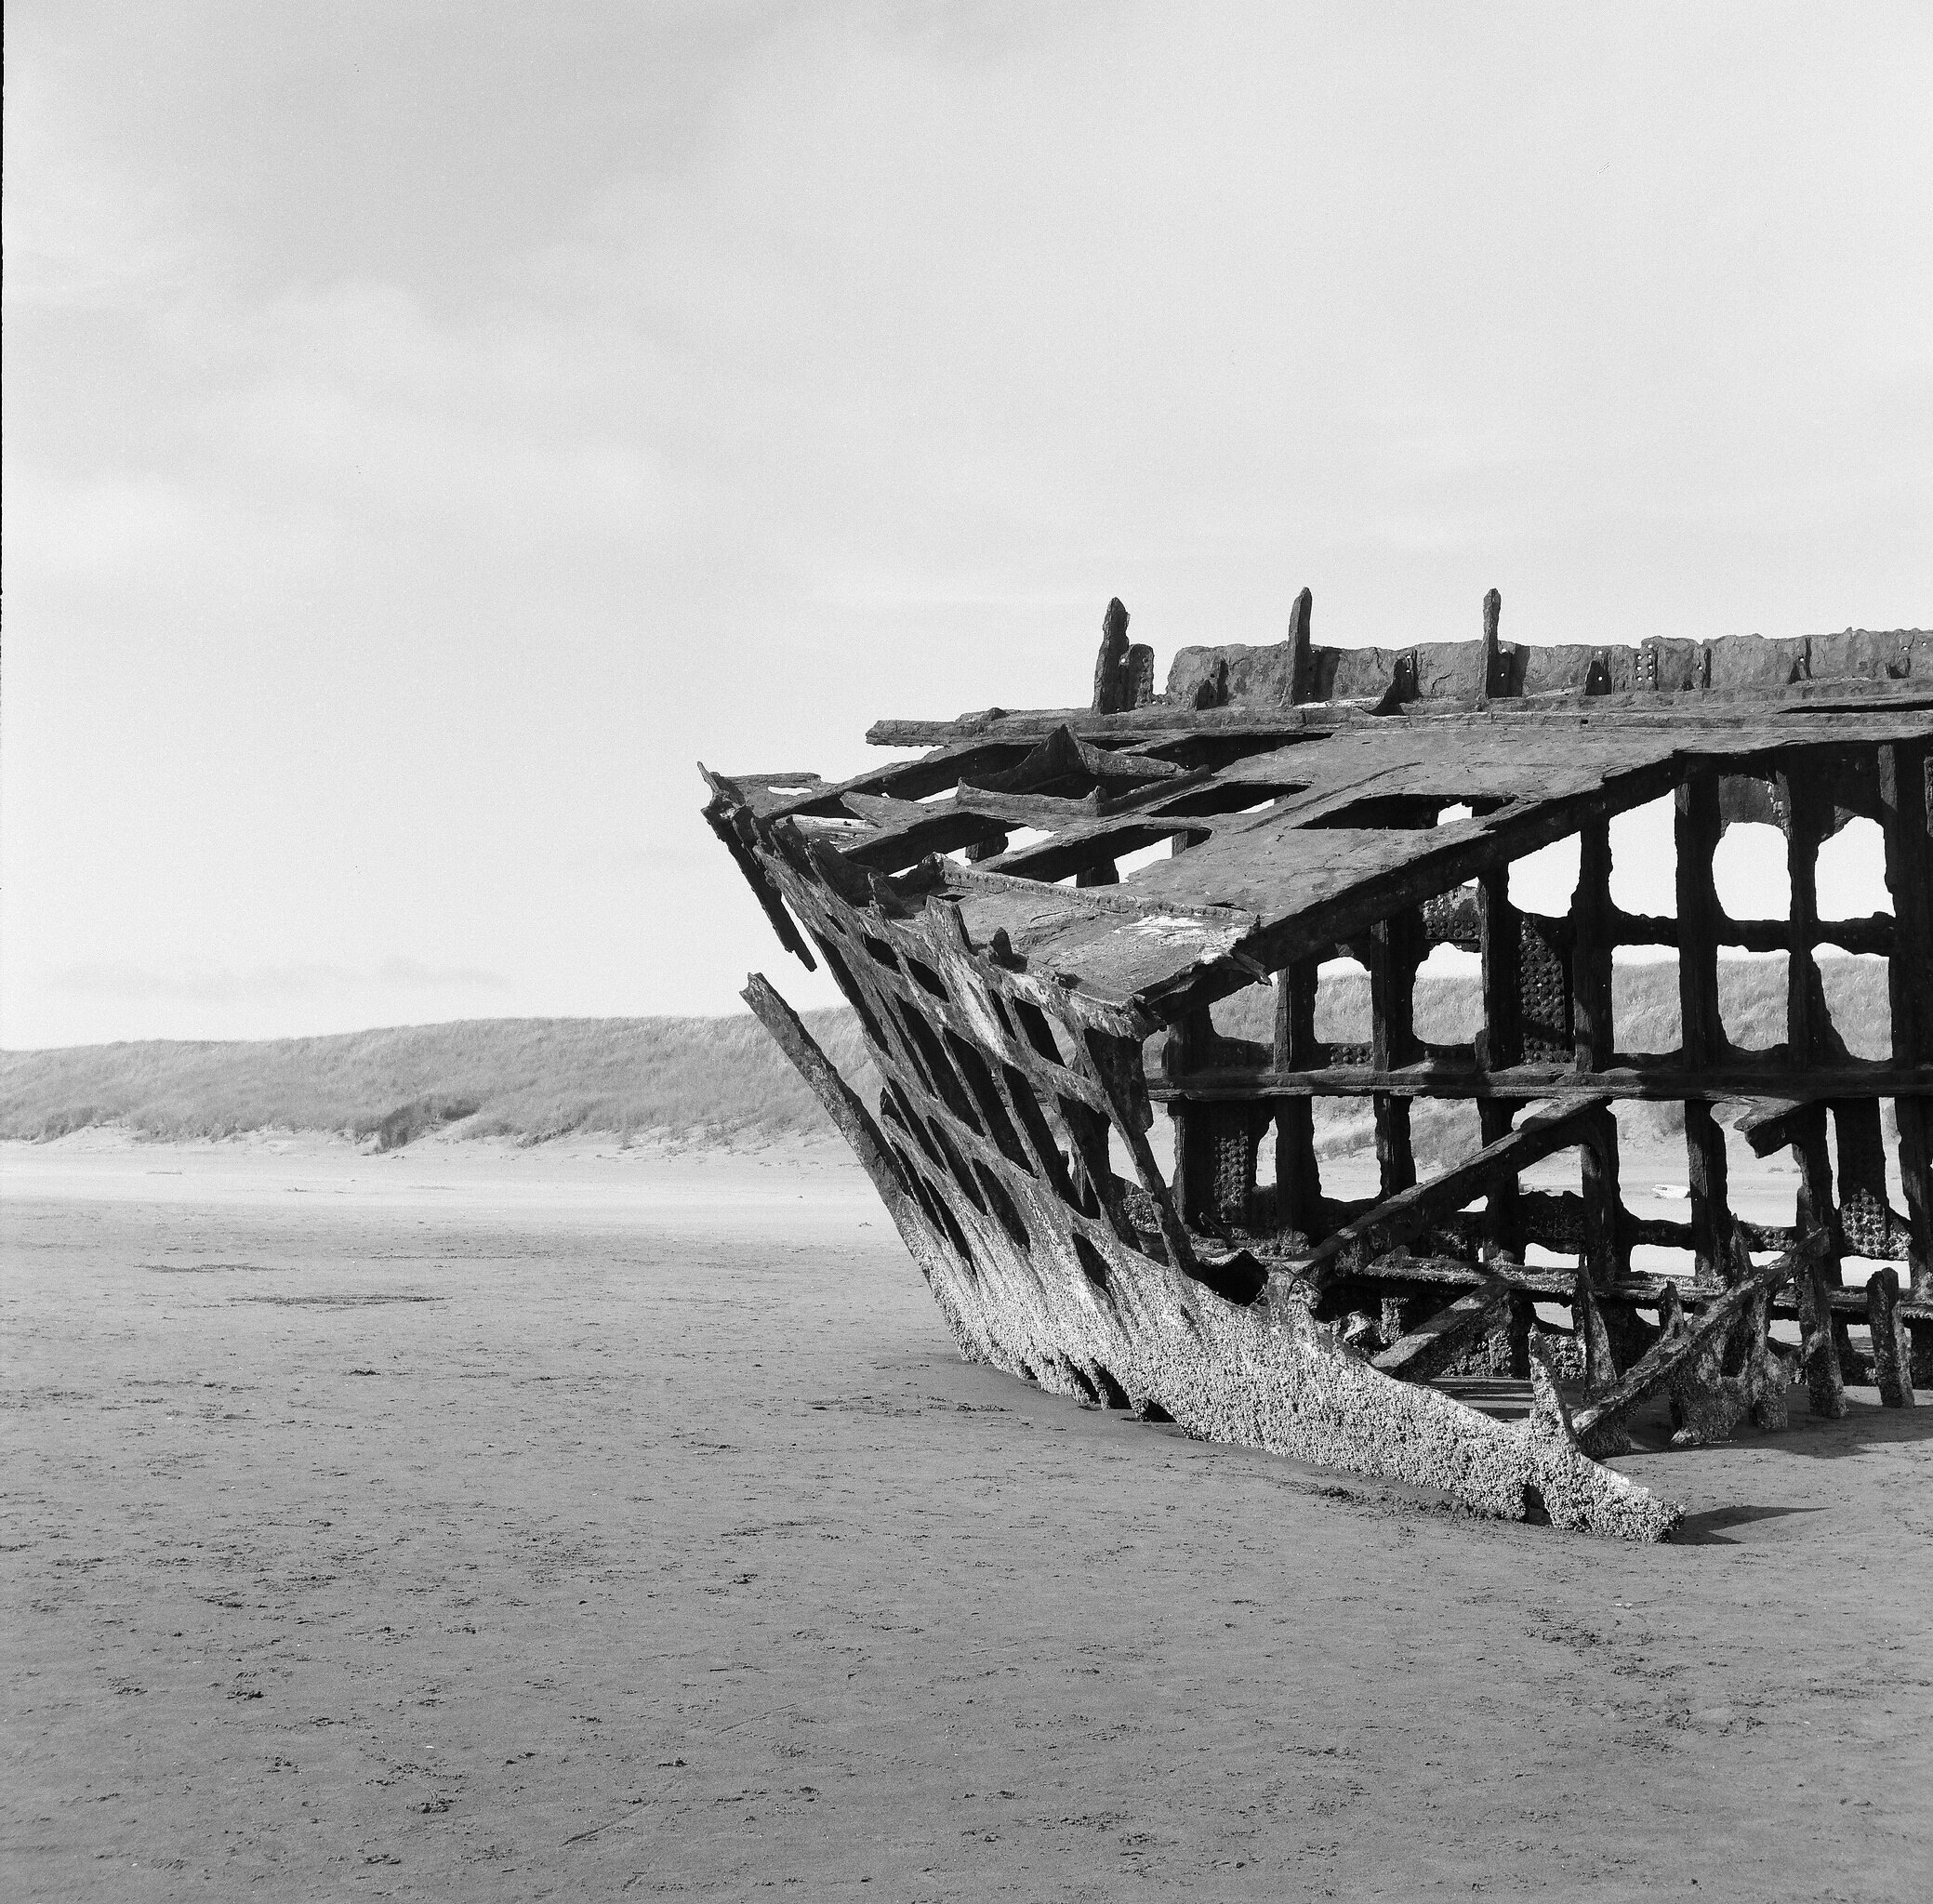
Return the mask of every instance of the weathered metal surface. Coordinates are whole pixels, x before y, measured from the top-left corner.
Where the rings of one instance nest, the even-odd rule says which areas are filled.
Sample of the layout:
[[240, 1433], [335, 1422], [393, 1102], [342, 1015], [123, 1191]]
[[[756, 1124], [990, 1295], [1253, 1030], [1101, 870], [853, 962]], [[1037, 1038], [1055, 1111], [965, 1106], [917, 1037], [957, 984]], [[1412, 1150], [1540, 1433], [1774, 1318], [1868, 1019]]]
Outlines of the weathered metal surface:
[[[1086, 1401], [1168, 1415], [1194, 1433], [1436, 1488], [1482, 1511], [1654, 1540], [1677, 1514], [1590, 1456], [1624, 1447], [1635, 1408], [1662, 1393], [1685, 1443], [1780, 1425], [1801, 1370], [1816, 1411], [1844, 1408], [1844, 1380], [1871, 1369], [1887, 1401], [1906, 1404], [1933, 1331], [1927, 1102], [1933, 1095], [1927, 760], [1933, 735], [1933, 638], [1920, 632], [1544, 649], [1503, 642], [1493, 590], [1478, 641], [1381, 652], [1317, 646], [1305, 590], [1281, 644], [1182, 651], [1157, 696], [1153, 656], [1109, 603], [1089, 708], [880, 724], [874, 738], [936, 749], [835, 785], [809, 774], [711, 776], [708, 815], [789, 948], [825, 962], [859, 1017], [884, 1082], [877, 1116], [856, 1099], [761, 978], [747, 993], [864, 1161], [965, 1354]], [[1614, 1099], [1684, 1103], [1690, 1222], [1636, 1219], [1621, 1202]], [[1677, 916], [1637, 919], [1611, 902], [1609, 818], [1664, 794], [1677, 804]], [[1675, 1053], [1620, 1052], [1609, 988], [1612, 952], [1629, 944], [1678, 949], [1684, 1046]], [[1794, 1227], [1752, 1225], [1728, 1210], [1720, 1102], [1744, 1099], [1754, 1148], [1793, 1145], [1804, 1185]], [[1888, 1061], [1853, 1059], [1833, 1026], [1813, 955], [1833, 945], [1889, 959], [1894, 1045]], [[1711, 881], [1724, 827], [1750, 818], [1787, 832], [1794, 902], [1785, 919], [1728, 919]], [[1716, 1005], [1719, 947], [1785, 952], [1791, 974], [1787, 1042], [1764, 1052], [1733, 1050]], [[1820, 921], [1811, 877], [1819, 846], [1855, 816], [1880, 821], [1894, 911]], [[1307, 1105], [1317, 1095], [1371, 1099], [1383, 1196], [1352, 1206], [1323, 1195]], [[1410, 999], [1422, 958], [1437, 944], [1482, 953], [1484, 1025], [1472, 1043], [1424, 1046]], [[1324, 1045], [1313, 1036], [1317, 965], [1346, 949], [1370, 970], [1372, 1035], [1367, 1045]], [[1418, 1182], [1408, 1106], [1419, 1095], [1476, 1098], [1485, 1147]], [[1581, 879], [1568, 916], [1545, 918], [1510, 906], [1509, 863], [1569, 834], [1581, 838]], [[1515, 1373], [1533, 1387], [1529, 1421], [1495, 1421], [1429, 1383], [1455, 1370]], [[1272, 1044], [1220, 1038], [1208, 1006], [1257, 982], [1278, 985]], [[1583, 1195], [1523, 1188], [1525, 1167], [1574, 1145]], [[1686, 1283], [1632, 1274], [1634, 1244], [1686, 1250], [1696, 1270]], [[1889, 1207], [1879, 1100], [1895, 1101], [1904, 1213]], [[1175, 1171], [1165, 1179], [1146, 1138], [1158, 1099], [1175, 1125]], [[1865, 1291], [1842, 1285], [1842, 1254], [1896, 1258]], [[1575, 1329], [1532, 1321], [1533, 1296], [1564, 1302]], [[1775, 1316], [1803, 1319], [1795, 1353], [1769, 1340]], [[1529, 1243], [1568, 1254], [1573, 1269], [1526, 1267]], [[1257, 1145], [1273, 1141], [1277, 1181], [1257, 1188]], [[1120, 876], [1121, 859], [1166, 841], [1172, 853]], [[1583, 1383], [1573, 1424], [1554, 1369]], [[1862, 1321], [1874, 1340], [1862, 1364], [1847, 1329]], [[1834, 1198], [1828, 1120], [1838, 1134], [1842, 1181]], [[1151, 1072], [1142, 1048], [1161, 1030], [1166, 1051]]]

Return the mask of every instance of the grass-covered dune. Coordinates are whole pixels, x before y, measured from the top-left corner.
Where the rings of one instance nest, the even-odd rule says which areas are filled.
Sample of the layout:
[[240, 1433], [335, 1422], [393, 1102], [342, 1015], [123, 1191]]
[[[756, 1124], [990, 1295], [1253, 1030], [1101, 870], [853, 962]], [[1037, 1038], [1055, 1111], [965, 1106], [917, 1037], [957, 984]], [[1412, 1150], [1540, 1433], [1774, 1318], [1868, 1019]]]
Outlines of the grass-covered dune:
[[[479, 1020], [321, 1037], [243, 1042], [146, 1041], [0, 1054], [0, 1137], [46, 1139], [90, 1126], [115, 1124], [149, 1139], [206, 1138], [270, 1129], [341, 1132], [391, 1145], [438, 1127], [464, 1135], [547, 1139], [579, 1130], [722, 1138], [756, 1129], [775, 1135], [830, 1129], [815, 1101], [761, 1025], [748, 1014], [723, 1018], [543, 1019]], [[873, 1084], [858, 1031], [847, 1012], [807, 1013], [813, 1034], [863, 1091]]]
[[[1682, 1043], [1677, 963], [1674, 958], [1618, 964], [1613, 972], [1613, 1019], [1617, 1049], [1625, 1053], [1666, 1053]], [[1722, 958], [1717, 968], [1720, 1012], [1728, 1038], [1741, 1050], [1762, 1050], [1785, 1041], [1788, 960], [1782, 956]], [[1890, 1016], [1885, 959], [1826, 956], [1820, 959], [1820, 983], [1834, 1025], [1854, 1057], [1883, 1058], [1890, 1053]], [[1461, 959], [1447, 972], [1425, 967], [1416, 984], [1414, 1017], [1418, 1036], [1435, 1043], [1456, 1043], [1473, 1038], [1483, 1021], [1475, 958]], [[1339, 964], [1325, 968], [1317, 998], [1316, 1036], [1333, 1042], [1365, 1043], [1370, 1036], [1369, 984], [1361, 969]], [[1413, 1139], [1421, 1161], [1448, 1160], [1475, 1149], [1480, 1142], [1476, 1106], [1468, 1101], [1416, 1101], [1411, 1108]], [[1366, 1100], [1319, 1101], [1316, 1115], [1317, 1151], [1331, 1156], [1367, 1148], [1373, 1142], [1372, 1116]], [[1272, 1036], [1274, 993], [1257, 987], [1232, 996], [1214, 1007], [1214, 1025], [1227, 1036], [1264, 1041]], [[1682, 1113], [1675, 1103], [1631, 1103], [1621, 1107], [1618, 1119], [1626, 1140], [1668, 1139], [1682, 1129]]]
[[[1676, 959], [1667, 959], [1617, 964], [1613, 972], [1613, 1019], [1617, 1049], [1628, 1053], [1664, 1053], [1682, 1043]], [[1785, 1041], [1787, 1011], [1787, 959], [1781, 955], [1721, 958], [1718, 964], [1719, 1005], [1727, 1035], [1741, 1050], [1761, 1050]], [[1883, 958], [1827, 956], [1819, 960], [1821, 985], [1834, 1026], [1855, 1057], [1884, 1058], [1891, 1051], [1887, 965]], [[1427, 964], [1419, 974], [1413, 1009], [1417, 1034], [1435, 1043], [1470, 1040], [1483, 1022], [1475, 955], [1459, 958], [1448, 972]], [[1366, 1042], [1370, 1036], [1368, 976], [1357, 966], [1338, 962], [1324, 969], [1317, 1000], [1316, 1035], [1334, 1042]], [[1216, 1028], [1231, 1036], [1264, 1039], [1271, 1036], [1274, 993], [1253, 986], [1215, 1005]]]
[[[392, 1148], [430, 1130], [537, 1141], [580, 1131], [720, 1140], [757, 1130], [775, 1136], [830, 1130], [816, 1103], [754, 1018], [479, 1020], [324, 1037], [244, 1042], [149, 1041], [0, 1054], [0, 1138], [51, 1139], [89, 1126], [118, 1125], [143, 1138], [191, 1140], [267, 1130], [343, 1132]], [[1665, 1052], [1680, 1042], [1675, 962], [1619, 966], [1614, 984], [1614, 1015], [1621, 1050]], [[1783, 958], [1721, 961], [1720, 1000], [1728, 1035], [1742, 1047], [1764, 1047], [1782, 1039], [1786, 1005]], [[1890, 1044], [1884, 960], [1834, 959], [1820, 965], [1833, 1019], [1857, 1056], [1885, 1056]], [[1481, 1018], [1476, 981], [1469, 968], [1419, 979], [1417, 1030], [1438, 1043], [1468, 1039]], [[1324, 974], [1317, 1035], [1344, 1043], [1368, 1039], [1368, 985], [1360, 972], [1336, 966]], [[876, 1099], [878, 1082], [851, 1014], [838, 1009], [807, 1015], [813, 1034], [864, 1095]], [[1469, 1105], [1417, 1106], [1419, 1150], [1454, 1155], [1476, 1127]], [[1216, 1023], [1226, 1034], [1268, 1038], [1274, 993], [1258, 987], [1216, 1006]], [[1350, 1150], [1368, 1141], [1367, 1105], [1338, 1100], [1319, 1108], [1324, 1149]], [[1675, 1121], [1669, 1106], [1645, 1114], [1662, 1128]]]

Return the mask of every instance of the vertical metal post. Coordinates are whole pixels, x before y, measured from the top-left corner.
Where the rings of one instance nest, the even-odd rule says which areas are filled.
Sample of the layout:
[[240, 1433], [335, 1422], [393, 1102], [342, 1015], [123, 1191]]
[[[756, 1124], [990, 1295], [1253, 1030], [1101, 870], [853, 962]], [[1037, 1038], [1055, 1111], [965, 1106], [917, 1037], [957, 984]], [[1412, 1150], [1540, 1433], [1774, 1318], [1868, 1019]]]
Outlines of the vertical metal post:
[[[1843, 1384], [1845, 1326], [1831, 1311], [1830, 1290], [1843, 1283], [1825, 1104], [1810, 1104], [1794, 1116], [1793, 1151], [1800, 1179], [1795, 1218], [1802, 1234], [1824, 1234], [1829, 1253], [1808, 1264], [1798, 1287], [1802, 1329], [1802, 1355], [1811, 1411], [1821, 1418], [1838, 1418], [1847, 1411]], [[1779, 787], [1785, 818], [1790, 899], [1787, 1037], [1789, 1061], [1797, 1069], [1821, 1061], [1825, 1030], [1815, 952], [1818, 936], [1816, 863], [1824, 826], [1818, 788], [1809, 774], [1788, 767], [1780, 774]]]
[[[1480, 882], [1479, 942], [1485, 1021], [1477, 1040], [1479, 1064], [1489, 1073], [1522, 1063], [1521, 920], [1508, 895], [1508, 870], [1506, 866], [1482, 876]], [[1493, 1187], [1486, 1201], [1485, 1234], [1487, 1254], [1511, 1260], [1521, 1260], [1523, 1243], [1517, 1180], [1514, 1175]], [[1477, 1103], [1481, 1135], [1486, 1145], [1509, 1133], [1517, 1105], [1511, 1100], [1486, 1096]]]
[[[1893, 900], [1895, 932], [1888, 965], [1894, 1063], [1915, 1065], [1933, 1060], [1933, 842], [1929, 842], [1928, 745], [1918, 742], [1886, 745], [1878, 749], [1881, 820], [1886, 850], [1886, 879]], [[1894, 1101], [1900, 1135], [1899, 1164], [1907, 1210], [1913, 1296], [1918, 1301], [1933, 1301], [1933, 1104], [1925, 1097], [1907, 1096]]]
[[[1413, 1063], [1418, 1050], [1413, 1029], [1413, 989], [1415, 973], [1423, 956], [1423, 931], [1421, 912], [1412, 906], [1376, 923], [1370, 932], [1370, 974], [1372, 1020], [1372, 1065], [1381, 1072]], [[1376, 1143], [1383, 1197], [1414, 1186], [1416, 1179], [1408, 1097], [1378, 1091], [1374, 1098]]]
[[[1319, 1240], [1322, 1233], [1320, 1173], [1314, 1145], [1312, 1097], [1304, 1095], [1278, 1099], [1275, 1106], [1278, 1228], [1307, 1236], [1311, 1243]], [[1293, 961], [1278, 974], [1273, 1063], [1278, 1072], [1315, 1069], [1321, 1062], [1313, 1028], [1319, 971], [1316, 959]]]
[[[1685, 1065], [1693, 1072], [1709, 1068], [1724, 1055], [1727, 1044], [1718, 1005], [1716, 966], [1721, 915], [1713, 877], [1713, 857], [1722, 833], [1715, 771], [1701, 766], [1676, 789], [1675, 802], [1680, 997]], [[1728, 1280], [1732, 1220], [1728, 1202], [1727, 1161], [1723, 1133], [1707, 1101], [1688, 1100], [1684, 1111], [1697, 1281], [1714, 1286]]]

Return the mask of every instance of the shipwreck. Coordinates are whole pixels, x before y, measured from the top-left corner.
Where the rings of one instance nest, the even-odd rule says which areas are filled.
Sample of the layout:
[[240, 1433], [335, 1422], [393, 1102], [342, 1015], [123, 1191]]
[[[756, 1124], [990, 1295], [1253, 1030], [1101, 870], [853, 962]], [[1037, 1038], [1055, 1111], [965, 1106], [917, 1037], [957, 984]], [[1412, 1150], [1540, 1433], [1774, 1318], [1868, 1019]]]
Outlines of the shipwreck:
[[[1109, 603], [1088, 706], [876, 723], [870, 742], [921, 752], [836, 784], [801, 772], [708, 775], [707, 817], [790, 953], [827, 969], [863, 1027], [881, 1084], [876, 1111], [851, 1088], [762, 975], [744, 994], [866, 1167], [963, 1353], [1051, 1391], [1335, 1468], [1423, 1486], [1488, 1514], [1646, 1540], [1667, 1537], [1681, 1510], [1610, 1467], [1638, 1410], [1665, 1398], [1681, 1444], [1784, 1426], [1795, 1393], [1819, 1415], [1843, 1414], [1848, 1379], [1903, 1407], [1933, 1375], [1933, 634], [1914, 631], [1559, 646], [1505, 642], [1492, 591], [1479, 639], [1397, 649], [1317, 645], [1305, 590], [1280, 643], [1182, 648], [1158, 693], [1154, 654]], [[1633, 1214], [1621, 1193], [1617, 1105], [1644, 1099], [1681, 1104], [1689, 1202], [1681, 1221]], [[1622, 1051], [1613, 1003], [1613, 955], [1633, 945], [1675, 953], [1683, 1041], [1673, 1052]], [[1675, 915], [1638, 917], [1612, 901], [1612, 818], [1668, 801], [1675, 853]], [[1728, 824], [1771, 822], [1785, 837], [1791, 898], [1784, 917], [1730, 918], [1719, 902], [1713, 858]], [[1821, 946], [1887, 960], [1891, 1051], [1857, 1057], [1835, 1027], [1819, 969]], [[1720, 948], [1785, 955], [1784, 1042], [1736, 1049], [1719, 1007]], [[1854, 818], [1878, 823], [1891, 910], [1821, 919], [1816, 868], [1821, 846]], [[1414, 1012], [1418, 968], [1446, 944], [1480, 959], [1481, 1023], [1465, 1042], [1426, 1042]], [[1364, 1100], [1372, 1117], [1377, 1191], [1347, 1199], [1326, 1190], [1316, 1104]], [[1796, 1162], [1794, 1222], [1754, 1224], [1728, 1206], [1728, 1141]], [[1574, 836], [1580, 873], [1562, 917], [1512, 904], [1511, 863]], [[1411, 1110], [1430, 1099], [1475, 1100], [1479, 1141], [1458, 1161], [1418, 1169]], [[1317, 1039], [1318, 968], [1345, 958], [1368, 972], [1368, 1040]], [[1525, 1172], [1559, 1157], [1576, 1188], [1527, 1185]], [[1633, 1250], [1682, 1252], [1672, 1275], [1635, 1270]], [[1170, 1167], [1151, 1141], [1158, 1107], [1172, 1127]]]

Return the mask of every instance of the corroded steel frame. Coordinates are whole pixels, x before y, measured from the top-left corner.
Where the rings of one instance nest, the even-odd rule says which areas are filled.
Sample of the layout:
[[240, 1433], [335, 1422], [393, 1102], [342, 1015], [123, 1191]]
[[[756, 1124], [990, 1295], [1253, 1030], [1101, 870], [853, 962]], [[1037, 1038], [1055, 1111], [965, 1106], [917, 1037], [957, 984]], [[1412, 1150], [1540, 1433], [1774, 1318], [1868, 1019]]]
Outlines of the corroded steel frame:
[[[1517, 651], [1499, 642], [1492, 596], [1482, 641], [1389, 655], [1311, 647], [1306, 595], [1279, 650], [1184, 651], [1158, 703], [1148, 650], [1126, 644], [1126, 611], [1109, 606], [1091, 710], [885, 725], [875, 737], [939, 741], [935, 752], [834, 787], [811, 775], [712, 776], [708, 816], [790, 950], [825, 962], [859, 1019], [883, 1083], [875, 1118], [761, 978], [746, 996], [825, 1101], [871, 1174], [964, 1353], [1064, 1395], [1174, 1419], [1194, 1433], [1438, 1488], [1486, 1512], [1655, 1540], [1677, 1513], [1592, 1457], [1624, 1446], [1623, 1424], [1646, 1396], [1668, 1391], [1684, 1441], [1783, 1424], [1794, 1362], [1768, 1335], [1776, 1313], [1805, 1320], [1802, 1365], [1815, 1410], [1843, 1409], [1849, 1311], [1870, 1323], [1882, 1397], [1903, 1403], [1933, 1342], [1926, 1114], [1930, 1079], [1927, 787], [1933, 645], [1921, 636], [1593, 651]], [[1619, 1196], [1615, 1100], [1662, 1096], [1684, 1102], [1692, 1210], [1685, 1225], [1634, 1218]], [[1684, 1049], [1662, 1060], [1615, 1051], [1609, 989], [1613, 949], [1634, 942], [1678, 948]], [[1679, 906], [1668, 920], [1622, 915], [1610, 900], [1609, 817], [1664, 793], [1675, 800]], [[1712, 889], [1712, 853], [1732, 818], [1771, 818], [1789, 838], [1794, 902], [1787, 920], [1728, 920]], [[1831, 1028], [1813, 955], [1822, 942], [1888, 956], [1895, 1043], [1889, 1063], [1853, 1060]], [[1731, 1214], [1715, 1101], [1740, 1099], [1754, 1146], [1793, 1145], [1805, 1183], [1798, 1223], [1774, 1231]], [[1789, 955], [1788, 1043], [1770, 1054], [1732, 1051], [1716, 1008], [1716, 956], [1725, 944]], [[1895, 914], [1820, 921], [1811, 868], [1822, 840], [1855, 813], [1882, 823]], [[1426, 1048], [1413, 1035], [1415, 971], [1438, 942], [1482, 953], [1486, 1025], [1472, 1046]], [[1374, 1102], [1381, 1194], [1353, 1206], [1322, 1196], [1307, 1105], [1333, 1094]], [[1316, 965], [1345, 948], [1370, 972], [1373, 1033], [1367, 1049], [1324, 1048], [1313, 1038]], [[1477, 1098], [1485, 1147], [1420, 1184], [1407, 1129], [1414, 1095]], [[1568, 917], [1522, 915], [1508, 903], [1509, 860], [1575, 833], [1582, 869]], [[1529, 1378], [1529, 1421], [1501, 1421], [1429, 1384], [1450, 1368]], [[1273, 976], [1278, 1002], [1271, 1046], [1218, 1038], [1208, 1015], [1213, 998]], [[1525, 1190], [1521, 1170], [1569, 1147], [1581, 1155], [1581, 1196]], [[1689, 1283], [1631, 1274], [1634, 1244], [1673, 1243], [1695, 1257]], [[1115, 857], [1169, 837], [1187, 866], [1119, 885]], [[1887, 1202], [1880, 1098], [1896, 1103], [1905, 1213]], [[1902, 1262], [1860, 1291], [1841, 1286], [1838, 1256], [1856, 1250]], [[1159, 1100], [1176, 1126], [1173, 1179], [1164, 1178], [1146, 1137]], [[1531, 1317], [1537, 1298], [1569, 1303], [1576, 1328], [1560, 1342]], [[1358, 1354], [1341, 1324], [1380, 1309], [1379, 1354]], [[1382, 667], [1386, 682], [1354, 705], [1334, 695], [1337, 679]], [[1575, 1254], [1574, 1272], [1525, 1265], [1528, 1242]], [[1574, 1420], [1557, 1388], [1556, 1348], [1583, 1387]], [[1257, 1193], [1256, 1149], [1273, 1134], [1278, 1182]], [[1834, 1197], [1827, 1131], [1838, 1135], [1839, 1197]], [[1427, 831], [1458, 800], [1473, 819]], [[1845, 676], [1812, 675], [1813, 647]]]

